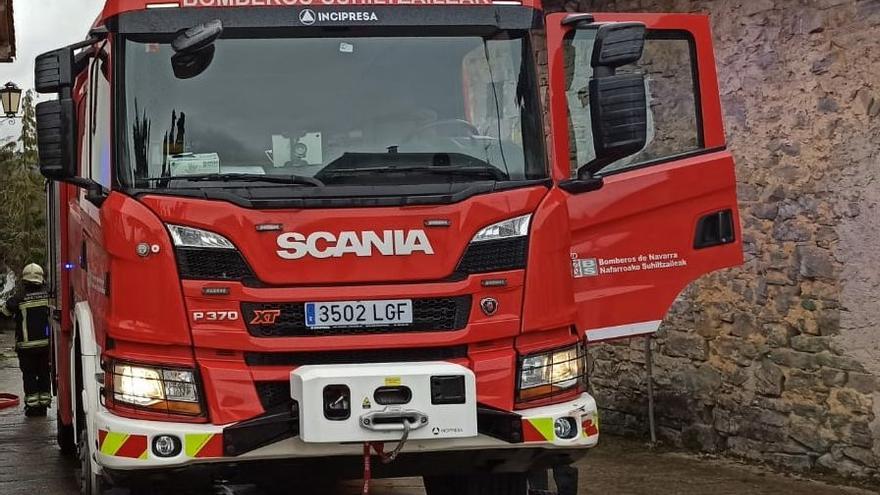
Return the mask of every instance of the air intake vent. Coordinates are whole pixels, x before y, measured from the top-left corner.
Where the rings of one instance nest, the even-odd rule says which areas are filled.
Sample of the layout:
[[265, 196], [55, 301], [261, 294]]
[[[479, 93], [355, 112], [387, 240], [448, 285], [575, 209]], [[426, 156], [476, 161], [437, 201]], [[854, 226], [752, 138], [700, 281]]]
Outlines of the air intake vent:
[[[340, 327], [324, 329], [312, 329], [305, 326], [304, 303], [242, 303], [242, 312], [250, 335], [257, 337], [313, 337], [343, 335], [384, 334], [422, 332], [440, 332], [461, 330], [468, 324], [472, 297], [467, 295], [452, 298], [418, 299], [413, 300], [413, 323], [409, 325], [386, 327]], [[280, 313], [272, 324], [255, 324], [258, 314], [264, 314], [268, 311]]]
[[245, 362], [250, 366], [292, 366], [338, 364], [438, 361], [463, 358], [467, 358], [467, 346], [461, 346], [434, 348], [415, 348], [343, 351], [270, 353], [245, 352]]
[[292, 404], [293, 400], [291, 397], [290, 383], [286, 381], [280, 382], [256, 382], [257, 393], [264, 410], [268, 411], [281, 406], [286, 406], [289, 408]]
[[513, 238], [471, 243], [469, 246], [456, 271], [464, 275], [522, 269], [526, 267], [528, 244], [529, 238], [525, 236]]
[[254, 277], [253, 273], [239, 252], [225, 249], [205, 249], [178, 247], [176, 251], [178, 267], [181, 278], [193, 280], [240, 280]]

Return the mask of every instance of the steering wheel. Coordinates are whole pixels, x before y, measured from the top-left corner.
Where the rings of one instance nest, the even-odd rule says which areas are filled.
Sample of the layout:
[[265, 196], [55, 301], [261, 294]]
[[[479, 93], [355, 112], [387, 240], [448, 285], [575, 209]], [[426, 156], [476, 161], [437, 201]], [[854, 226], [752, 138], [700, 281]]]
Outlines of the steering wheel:
[[[455, 138], [480, 136], [480, 131], [474, 125], [467, 121], [462, 119], [444, 119], [426, 124], [418, 128], [405, 139], [403, 143], [409, 143], [413, 141], [418, 137], [424, 134], [428, 131], [435, 131], [435, 137]], [[450, 132], [444, 133], [436, 131], [448, 126]], [[464, 134], [455, 130], [457, 127], [459, 131], [468, 131]]]

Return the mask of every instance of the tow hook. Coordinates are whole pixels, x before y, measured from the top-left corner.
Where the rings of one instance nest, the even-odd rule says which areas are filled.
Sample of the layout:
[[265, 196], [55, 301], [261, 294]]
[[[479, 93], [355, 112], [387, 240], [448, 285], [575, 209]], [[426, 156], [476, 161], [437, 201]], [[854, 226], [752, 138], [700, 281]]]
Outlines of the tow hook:
[[419, 411], [399, 408], [387, 408], [381, 411], [375, 411], [364, 414], [360, 418], [360, 427], [373, 431], [390, 431], [417, 430], [428, 424], [428, 417]]
[[428, 424], [428, 417], [419, 411], [396, 408], [386, 408], [386, 410], [367, 413], [360, 417], [360, 423], [363, 428], [375, 431], [389, 431], [402, 430], [402, 435], [394, 449], [389, 452], [384, 452], [384, 442], [365, 442], [363, 452], [363, 463], [364, 467], [362, 495], [369, 495], [370, 491], [371, 471], [371, 458], [374, 451], [383, 464], [389, 464], [396, 459], [404, 447], [411, 431], [421, 428]]

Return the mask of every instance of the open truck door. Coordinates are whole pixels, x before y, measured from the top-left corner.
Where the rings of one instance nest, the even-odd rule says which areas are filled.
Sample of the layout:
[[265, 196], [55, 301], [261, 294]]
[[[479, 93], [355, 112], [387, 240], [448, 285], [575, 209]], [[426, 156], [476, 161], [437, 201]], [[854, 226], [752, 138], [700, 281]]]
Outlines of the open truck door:
[[547, 17], [550, 99], [553, 135], [554, 175], [565, 192], [570, 222], [573, 285], [578, 327], [590, 343], [655, 333], [677, 295], [691, 282], [712, 271], [743, 263], [733, 158], [726, 148], [708, 17], [699, 15], [583, 14], [552, 14]]

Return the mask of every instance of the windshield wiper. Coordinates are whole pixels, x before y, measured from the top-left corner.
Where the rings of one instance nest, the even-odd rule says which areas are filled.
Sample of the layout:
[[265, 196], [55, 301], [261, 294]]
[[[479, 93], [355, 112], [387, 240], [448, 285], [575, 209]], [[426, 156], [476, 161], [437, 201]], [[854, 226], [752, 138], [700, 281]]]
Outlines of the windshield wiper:
[[509, 180], [509, 176], [505, 172], [490, 165], [485, 166], [391, 166], [345, 168], [329, 170], [320, 174], [326, 178], [337, 177], [347, 175], [364, 174], [382, 172], [413, 172], [443, 175], [451, 175], [471, 177], [489, 178], [496, 180]]
[[174, 181], [207, 182], [213, 181], [222, 182], [260, 182], [293, 185], [303, 185], [317, 187], [324, 187], [324, 183], [319, 180], [311, 177], [298, 175], [277, 175], [245, 174], [241, 173], [221, 174], [216, 173], [212, 174], [188, 175], [169, 177], [150, 178], [145, 180], [152, 182], [165, 181]]

